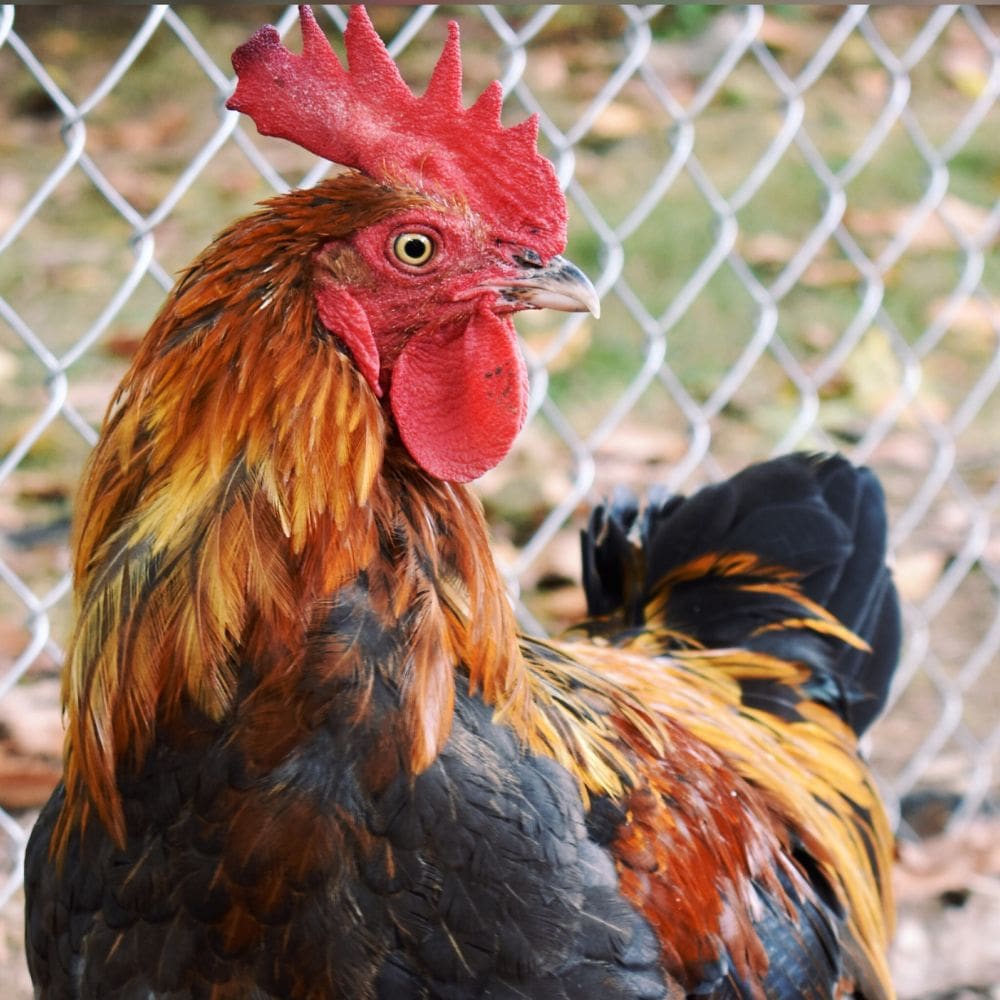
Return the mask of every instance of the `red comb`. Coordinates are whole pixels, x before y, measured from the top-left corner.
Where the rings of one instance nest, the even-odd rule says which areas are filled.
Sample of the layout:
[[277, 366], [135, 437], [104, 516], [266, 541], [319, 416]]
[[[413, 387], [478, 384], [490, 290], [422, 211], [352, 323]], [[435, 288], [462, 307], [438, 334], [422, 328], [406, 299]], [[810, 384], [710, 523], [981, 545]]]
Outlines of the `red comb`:
[[503, 91], [494, 81], [468, 110], [461, 105], [462, 74], [458, 27], [453, 21], [449, 26], [449, 36], [424, 95], [416, 98], [404, 81], [362, 6], [352, 8], [345, 34], [348, 69], [342, 67], [308, 5], [299, 7], [303, 44], [301, 56], [284, 48], [274, 27], [265, 25], [233, 53], [232, 62], [240, 80], [226, 107], [249, 114], [262, 134], [284, 137], [327, 159], [357, 169], [378, 180], [402, 182], [420, 190], [463, 199], [494, 228], [496, 237], [533, 248], [545, 258], [563, 252], [566, 236], [566, 206], [551, 163], [537, 152], [537, 116], [508, 129], [499, 122]]

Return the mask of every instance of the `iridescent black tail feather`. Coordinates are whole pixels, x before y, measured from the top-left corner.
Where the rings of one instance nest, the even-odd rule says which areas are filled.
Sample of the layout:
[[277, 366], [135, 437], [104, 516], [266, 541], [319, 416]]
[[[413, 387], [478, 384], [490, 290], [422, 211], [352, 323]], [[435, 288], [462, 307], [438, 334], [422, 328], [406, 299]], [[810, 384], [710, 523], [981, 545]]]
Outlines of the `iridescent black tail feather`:
[[[643, 509], [629, 491], [617, 490], [610, 502], [595, 509], [583, 537], [584, 583], [592, 619], [584, 628], [624, 644], [641, 632], [662, 638], [663, 652], [686, 647], [723, 648], [736, 646], [809, 666], [808, 696], [832, 707], [861, 735], [884, 707], [900, 648], [901, 634], [898, 598], [886, 561], [887, 525], [883, 491], [871, 470], [854, 466], [842, 457], [795, 454], [751, 466], [730, 479], [707, 487], [688, 498], [655, 493]], [[744, 683], [745, 700], [771, 707], [779, 715], [784, 701], [764, 680]], [[859, 640], [847, 642], [837, 623]]]

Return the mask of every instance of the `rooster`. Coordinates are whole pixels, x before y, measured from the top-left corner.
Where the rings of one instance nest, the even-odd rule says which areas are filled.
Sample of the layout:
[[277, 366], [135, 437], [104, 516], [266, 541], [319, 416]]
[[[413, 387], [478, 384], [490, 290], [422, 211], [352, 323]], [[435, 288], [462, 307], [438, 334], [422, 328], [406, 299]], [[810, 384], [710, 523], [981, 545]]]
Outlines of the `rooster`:
[[180, 277], [112, 401], [82, 488], [74, 537], [77, 619], [63, 687], [67, 719], [64, 778], [37, 821], [26, 855], [27, 961], [40, 999], [505, 998], [892, 997], [885, 952], [891, 925], [891, 832], [857, 740], [882, 708], [900, 644], [897, 599], [885, 562], [885, 514], [877, 480], [838, 457], [792, 456], [763, 463], [689, 498], [654, 496], [644, 508], [624, 492], [594, 512], [582, 539], [589, 618], [557, 641], [520, 636], [489, 546], [482, 508], [466, 485], [504, 458], [526, 417], [527, 377], [510, 317], [520, 309], [597, 310], [597, 293], [564, 257], [567, 209], [552, 167], [536, 150], [537, 121], [501, 127], [498, 83], [465, 110], [455, 25], [423, 96], [412, 95], [361, 7], [351, 11], [342, 66], [307, 7], [300, 10], [304, 52], [292, 55], [266, 26], [233, 54], [240, 83], [228, 105], [253, 117], [260, 132], [284, 137], [350, 169], [312, 188], [281, 195], [222, 233]]

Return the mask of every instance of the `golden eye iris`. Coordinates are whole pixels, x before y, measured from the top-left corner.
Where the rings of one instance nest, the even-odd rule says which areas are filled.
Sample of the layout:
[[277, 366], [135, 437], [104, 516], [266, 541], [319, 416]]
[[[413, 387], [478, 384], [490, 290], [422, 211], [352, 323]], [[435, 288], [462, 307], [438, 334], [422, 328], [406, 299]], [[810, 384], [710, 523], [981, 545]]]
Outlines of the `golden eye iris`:
[[398, 260], [407, 265], [417, 267], [424, 265], [432, 258], [435, 248], [433, 240], [424, 233], [416, 232], [405, 232], [396, 237], [393, 243], [393, 251]]

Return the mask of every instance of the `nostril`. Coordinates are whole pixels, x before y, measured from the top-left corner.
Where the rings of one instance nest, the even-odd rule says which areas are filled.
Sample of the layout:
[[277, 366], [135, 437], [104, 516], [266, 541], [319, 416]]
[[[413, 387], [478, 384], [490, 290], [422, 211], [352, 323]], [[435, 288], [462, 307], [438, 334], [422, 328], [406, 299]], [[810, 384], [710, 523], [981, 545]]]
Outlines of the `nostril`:
[[543, 263], [542, 259], [538, 253], [532, 249], [528, 248], [523, 248], [513, 254], [512, 258], [515, 263], [521, 266], [530, 267], [542, 267]]

